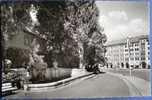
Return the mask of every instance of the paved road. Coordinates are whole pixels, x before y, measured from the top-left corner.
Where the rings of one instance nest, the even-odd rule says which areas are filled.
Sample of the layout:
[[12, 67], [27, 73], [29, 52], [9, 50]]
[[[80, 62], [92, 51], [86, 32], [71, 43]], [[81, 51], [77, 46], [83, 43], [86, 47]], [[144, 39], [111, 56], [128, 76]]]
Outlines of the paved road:
[[[118, 77], [107, 74], [100, 74], [92, 78], [86, 79], [82, 81], [78, 80], [68, 85], [60, 87], [56, 89], [51, 89], [46, 92], [38, 92], [30, 93], [30, 92], [26, 94], [26, 97], [41, 98], [74, 98], [83, 97], [81, 98], [96, 97], [105, 97], [122, 96], [130, 96], [129, 90], [127, 85], [120, 79]], [[25, 94], [21, 92], [15, 95], [8, 96], [5, 98], [21, 97], [25, 97]]]
[[[151, 70], [149, 69], [135, 69], [133, 70], [132, 71], [132, 75], [145, 80], [148, 81], [150, 81], [150, 74]], [[119, 73], [125, 75], [129, 75], [127, 76], [131, 75], [129, 73], [129, 69], [114, 69], [116, 70], [112, 69], [108, 69], [107, 71], [114, 72], [115, 73]]]

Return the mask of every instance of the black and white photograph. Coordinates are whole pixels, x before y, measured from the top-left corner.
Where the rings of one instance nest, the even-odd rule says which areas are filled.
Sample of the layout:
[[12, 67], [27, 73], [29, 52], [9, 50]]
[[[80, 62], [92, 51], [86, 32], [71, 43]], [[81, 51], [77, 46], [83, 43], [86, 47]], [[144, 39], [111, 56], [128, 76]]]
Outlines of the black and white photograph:
[[47, 98], [51, 99], [58, 98], [101, 98], [122, 97], [151, 96], [151, 87], [150, 42], [150, 10], [149, 6], [150, 4], [148, 0], [127, 0], [116, 0], [112, 1], [108, 0], [41, 0], [31, 0], [5, 1], [1, 0], [1, 36], [2, 58], [2, 86], [1, 84], [3, 98], [7, 100], [21, 98], [32, 98], [36, 99], [43, 98]]

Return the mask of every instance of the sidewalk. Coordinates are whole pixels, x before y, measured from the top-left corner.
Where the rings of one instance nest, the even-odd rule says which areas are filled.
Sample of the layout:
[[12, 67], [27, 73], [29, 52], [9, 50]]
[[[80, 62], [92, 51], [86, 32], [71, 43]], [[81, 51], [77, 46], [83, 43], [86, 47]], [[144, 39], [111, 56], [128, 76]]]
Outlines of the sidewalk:
[[140, 91], [143, 96], [150, 96], [151, 94], [151, 86], [150, 82], [144, 80], [133, 76], [132, 77], [126, 76], [126, 79], [130, 81], [130, 83], [131, 81], [133, 85], [134, 84], [139, 91]]
[[107, 73], [118, 77], [124, 81], [127, 85], [129, 89], [132, 96], [150, 96], [151, 94], [151, 83], [147, 81], [134, 76], [125, 76], [121, 74], [114, 73], [110, 72]]
[[56, 87], [60, 85], [66, 84], [77, 79], [78, 79], [92, 75], [93, 73], [88, 72], [83, 69], [72, 69], [72, 73], [70, 78], [65, 79], [55, 82], [48, 83], [38, 84], [29, 84], [24, 86], [28, 88], [29, 89], [24, 91], [35, 91], [33, 92], [37, 91], [38, 93], [38, 90], [47, 90], [48, 88], [52, 88]]

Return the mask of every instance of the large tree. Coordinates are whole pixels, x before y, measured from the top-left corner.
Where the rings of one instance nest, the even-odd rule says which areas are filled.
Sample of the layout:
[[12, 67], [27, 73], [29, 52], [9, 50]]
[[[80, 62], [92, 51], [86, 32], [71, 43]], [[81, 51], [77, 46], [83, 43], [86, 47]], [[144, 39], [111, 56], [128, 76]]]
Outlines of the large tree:
[[[105, 34], [101, 33], [103, 32], [103, 28], [100, 27], [97, 23], [98, 15], [99, 13], [94, 0], [78, 0], [76, 1], [71, 1], [67, 3], [67, 11], [65, 21], [65, 30], [73, 35], [73, 39], [77, 42], [78, 46], [78, 49], [80, 61], [80, 67], [82, 67], [84, 63], [90, 63], [90, 61], [95, 62], [91, 60], [94, 60], [99, 58], [103, 58], [104, 55], [99, 55], [97, 58], [96, 56], [100, 53], [96, 52], [97, 50], [99, 51], [101, 50], [104, 52], [106, 51], [101, 49], [104, 49], [103, 48], [104, 45], [102, 45], [106, 42], [106, 38]], [[92, 58], [90, 57], [91, 55], [92, 57]]]
[[[12, 31], [17, 29], [17, 30], [21, 29], [21, 30], [26, 28], [31, 31], [30, 32], [36, 36], [37, 41], [40, 46], [39, 51], [40, 51], [45, 55], [44, 59], [50, 67], [52, 64], [53, 60], [56, 60], [63, 65], [70, 67], [75, 63], [80, 65], [78, 66], [82, 67], [84, 63], [88, 63], [95, 59], [89, 58], [90, 54], [92, 54], [92, 57], [96, 58], [96, 54], [97, 55], [100, 55], [97, 58], [101, 58], [105, 56], [101, 53], [100, 52], [101, 56], [98, 51], [106, 52], [105, 51], [105, 49], [103, 49], [105, 41], [106, 41], [106, 37], [103, 33], [103, 28], [100, 28], [98, 24], [97, 25], [98, 13], [99, 13], [94, 0], [64, 0], [60, 1], [56, 0], [58, 1], [52, 1], [44, 2], [46, 1], [38, 2], [22, 2], [16, 3], [6, 4], [3, 6], [1, 8], [3, 12], [1, 17], [5, 17], [2, 21], [3, 27], [2, 26], [3, 32], [4, 34], [8, 34], [13, 33]], [[36, 12], [35, 15], [36, 23], [39, 23], [37, 24], [33, 24], [33, 21], [30, 15], [30, 14], [32, 10]], [[11, 32], [8, 31], [11, 30]]]

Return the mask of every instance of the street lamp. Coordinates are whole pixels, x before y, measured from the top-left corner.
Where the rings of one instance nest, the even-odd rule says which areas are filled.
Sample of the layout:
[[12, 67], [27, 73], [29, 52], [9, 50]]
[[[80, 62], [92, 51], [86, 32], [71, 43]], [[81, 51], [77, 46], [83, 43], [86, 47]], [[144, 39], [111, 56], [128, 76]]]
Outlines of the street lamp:
[[129, 64], [129, 75], [131, 76], [132, 75], [130, 63], [131, 56], [130, 51], [130, 38], [127, 39], [128, 53], [129, 51], [128, 57], [129, 55], [128, 59], [129, 61], [128, 60]]

